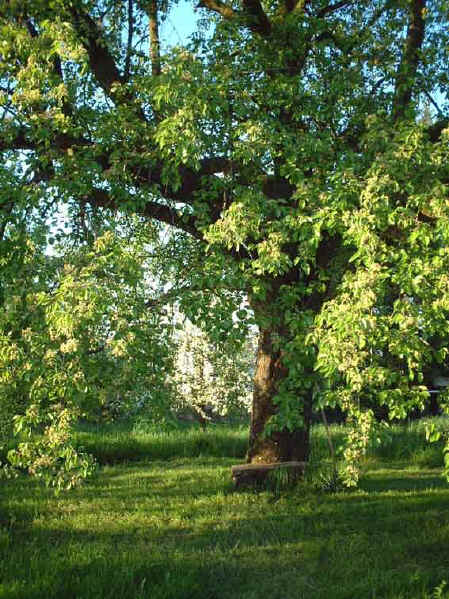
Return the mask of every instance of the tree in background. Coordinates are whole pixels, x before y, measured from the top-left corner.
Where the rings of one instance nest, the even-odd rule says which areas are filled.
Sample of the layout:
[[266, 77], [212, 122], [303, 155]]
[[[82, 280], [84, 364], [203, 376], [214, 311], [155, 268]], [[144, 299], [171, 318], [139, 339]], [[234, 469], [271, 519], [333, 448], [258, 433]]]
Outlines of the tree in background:
[[[158, 29], [170, 6], [156, 0], [20, 1], [6, 3], [1, 9], [2, 44], [1, 49], [2, 125], [0, 139], [8, 186], [22, 164], [21, 180], [29, 192], [3, 201], [5, 211], [11, 203], [40, 208], [45, 201], [63, 204], [72, 219], [90, 207], [103, 213], [135, 214], [179, 229], [170, 264], [189, 278], [195, 293], [185, 302], [199, 323], [210, 318], [200, 289], [227, 287], [247, 295], [259, 332], [248, 458], [251, 462], [308, 459], [311, 412], [315, 404], [338, 402], [354, 423], [350, 458], [354, 461], [366, 442], [373, 414], [359, 402], [361, 394], [371, 394], [387, 405], [391, 416], [402, 416], [427, 398], [421, 375], [426, 364], [446, 354], [445, 345], [436, 354], [428, 339], [447, 329], [449, 303], [448, 248], [448, 3], [440, 0], [278, 0], [201, 0], [198, 9], [204, 19], [189, 44], [162, 52]], [[226, 317], [211, 327], [218, 336], [238, 330]], [[421, 122], [422, 103], [432, 105], [432, 123]], [[240, 316], [243, 329], [253, 316], [244, 310]]]
[[214, 343], [209, 340], [206, 333], [186, 320], [179, 330], [177, 343], [178, 347], [173, 372], [174, 396], [174, 410], [191, 412], [204, 428], [209, 421], [225, 416], [229, 417], [236, 416], [241, 418], [250, 412], [255, 349], [254, 344], [254, 335], [248, 337], [244, 344]]

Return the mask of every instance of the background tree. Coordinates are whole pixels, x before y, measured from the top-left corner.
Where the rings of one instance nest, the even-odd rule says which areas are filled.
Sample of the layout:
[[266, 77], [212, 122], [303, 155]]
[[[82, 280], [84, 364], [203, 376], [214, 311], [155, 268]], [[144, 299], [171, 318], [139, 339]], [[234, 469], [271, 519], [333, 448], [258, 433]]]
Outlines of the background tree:
[[174, 394], [174, 408], [178, 411], [186, 410], [193, 414], [204, 428], [208, 422], [225, 416], [243, 418], [250, 412], [255, 349], [254, 344], [254, 334], [249, 336], [245, 342], [214, 343], [208, 338], [207, 333], [196, 327], [189, 321], [184, 321], [177, 337], [177, 351], [173, 372]]
[[[196, 240], [196, 251], [203, 254], [203, 265], [194, 277], [196, 286], [229, 285], [247, 294], [260, 334], [256, 368], [248, 460], [253, 461], [308, 459], [310, 416], [315, 401], [338, 401], [360, 425], [362, 446], [371, 415], [358, 409], [358, 396], [365, 388], [381, 390], [392, 415], [401, 415], [426, 397], [420, 380], [423, 365], [432, 358], [426, 336], [447, 328], [448, 293], [447, 284], [447, 115], [447, 3], [434, 0], [292, 1], [202, 0], [199, 7], [206, 23], [185, 47], [162, 53], [158, 26], [169, 8], [161, 2], [104, 0], [80, 2], [31, 0], [7, 3], [1, 10], [3, 39], [1, 72], [3, 117], [0, 144], [7, 165], [25, 164], [27, 183], [34, 181], [44, 196], [66, 204], [71, 218], [87, 205], [106, 212], [132, 213], [176, 227]], [[432, 105], [432, 124], [423, 124], [419, 111], [424, 101]], [[387, 354], [401, 363], [397, 369], [381, 364]], [[382, 313], [387, 294], [390, 311]]]

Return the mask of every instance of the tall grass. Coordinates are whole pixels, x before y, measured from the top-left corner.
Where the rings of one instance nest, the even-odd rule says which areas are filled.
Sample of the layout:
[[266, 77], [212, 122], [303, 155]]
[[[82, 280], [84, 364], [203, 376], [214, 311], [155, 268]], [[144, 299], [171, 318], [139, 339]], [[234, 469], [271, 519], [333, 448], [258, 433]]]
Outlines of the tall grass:
[[78, 447], [82, 447], [94, 456], [100, 464], [110, 464], [148, 459], [152, 460], [159, 459], [208, 457], [232, 457], [238, 459], [243, 459], [247, 449], [248, 431], [247, 426], [211, 425], [204, 430], [192, 425], [171, 430], [157, 430], [154, 425], [142, 426], [137, 427], [131, 423], [124, 422], [101, 426], [85, 425], [78, 430], [75, 435], [75, 442]]
[[[449, 417], [434, 417], [412, 421], [408, 421], [398, 424], [378, 423], [372, 441], [367, 454], [367, 459], [374, 459], [378, 461], [399, 462], [404, 465], [432, 468], [439, 468], [443, 466], [443, 440], [433, 443], [429, 443], [426, 438], [426, 428], [433, 423], [440, 432], [449, 432]], [[316, 425], [312, 432], [311, 455], [311, 463], [329, 459], [329, 452], [326, 441], [326, 432], [323, 425]], [[329, 429], [334, 445], [341, 451], [345, 438], [345, 425], [331, 425]]]
[[[248, 444], [248, 424], [211, 424], [204, 430], [193, 424], [169, 428], [157, 427], [153, 424], [125, 422], [118, 422], [105, 425], [85, 424], [78, 429], [75, 435], [75, 443], [93, 455], [100, 464], [109, 464], [145, 460], [206, 457], [229, 457], [240, 461], [244, 459]], [[431, 467], [437, 468], [443, 466], [442, 442], [430, 444], [426, 441], [425, 432], [427, 424], [432, 420], [440, 430], [449, 430], [449, 419], [441, 417], [388, 426], [380, 425], [368, 453], [368, 458], [379, 460], [405, 462], [412, 466]], [[330, 458], [326, 430], [322, 424], [312, 427], [310, 460], [312, 464], [328, 462]], [[338, 451], [343, 445], [346, 433], [344, 425], [330, 425], [329, 430], [334, 445]]]

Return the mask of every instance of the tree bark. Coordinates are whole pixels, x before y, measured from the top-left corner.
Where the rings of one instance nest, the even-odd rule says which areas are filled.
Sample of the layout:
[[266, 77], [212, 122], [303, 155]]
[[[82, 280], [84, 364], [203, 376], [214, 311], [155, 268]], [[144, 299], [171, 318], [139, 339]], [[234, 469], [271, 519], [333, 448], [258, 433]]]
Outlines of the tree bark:
[[312, 405], [312, 398], [310, 393], [307, 397], [298, 397], [298, 411], [302, 411], [303, 427], [292, 431], [285, 429], [266, 435], [265, 430], [267, 422], [276, 413], [277, 409], [274, 399], [281, 383], [288, 375], [288, 370], [282, 362], [282, 346], [279, 342], [279, 332], [267, 329], [261, 329], [259, 339], [255, 374], [249, 445], [247, 459], [248, 463], [266, 463], [288, 461], [308, 461], [310, 446], [309, 440]]

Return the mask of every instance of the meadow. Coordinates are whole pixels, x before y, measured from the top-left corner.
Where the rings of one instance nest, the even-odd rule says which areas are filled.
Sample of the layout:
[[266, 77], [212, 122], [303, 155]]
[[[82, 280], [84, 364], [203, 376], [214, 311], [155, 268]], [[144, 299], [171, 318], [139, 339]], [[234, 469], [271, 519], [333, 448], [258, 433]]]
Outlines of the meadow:
[[[426, 445], [422, 423], [394, 427], [382, 434], [382, 444], [373, 447], [365, 463], [359, 489], [329, 492], [329, 467], [326, 437], [322, 426], [314, 427], [311, 467], [305, 481], [290, 489], [273, 481], [265, 490], [233, 490], [230, 478], [230, 465], [243, 461], [247, 438], [246, 427], [213, 426], [204, 431], [192, 427], [182, 430], [166, 431], [123, 423], [99, 427], [85, 426], [77, 432], [77, 442], [93, 453], [100, 465], [95, 476], [81, 488], [57, 496], [36, 481], [25, 477], [2, 482], [0, 502], [0, 597], [10, 599], [67, 598], [200, 599], [379, 598], [400, 599], [449, 597], [449, 485], [441, 476], [442, 461], [440, 447]], [[336, 443], [343, 433], [342, 427], [332, 426], [332, 436]]]

